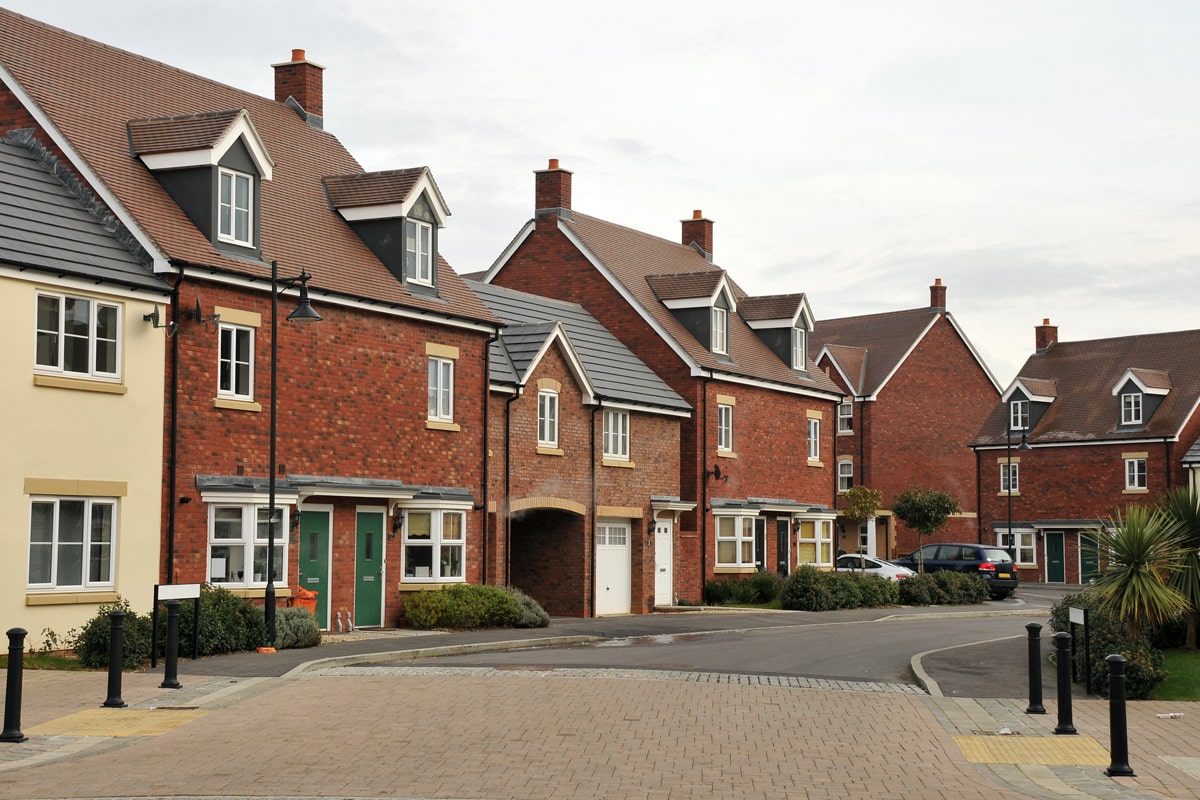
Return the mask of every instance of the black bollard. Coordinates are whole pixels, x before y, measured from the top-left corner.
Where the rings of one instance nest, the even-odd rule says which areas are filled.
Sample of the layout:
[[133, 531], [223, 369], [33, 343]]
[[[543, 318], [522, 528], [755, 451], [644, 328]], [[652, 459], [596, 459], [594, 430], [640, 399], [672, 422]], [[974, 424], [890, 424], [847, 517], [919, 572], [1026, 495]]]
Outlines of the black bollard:
[[1043, 704], [1043, 698], [1040, 653], [1040, 633], [1042, 625], [1031, 622], [1025, 626], [1028, 632], [1028, 662], [1029, 704], [1025, 713], [1030, 714], [1047, 714]]
[[22, 742], [28, 739], [20, 729], [22, 695], [24, 640], [28, 632], [21, 628], [12, 628], [6, 632], [9, 639], [9, 651], [6, 686], [3, 731], [0, 735], [0, 742]]
[[177, 676], [179, 619], [181, 601], [177, 599], [166, 600], [167, 612], [167, 628], [164, 679], [159, 688], [168, 688], [177, 689], [182, 688]]
[[1054, 734], [1077, 734], [1072, 722], [1072, 704], [1069, 662], [1070, 658], [1069, 650], [1071, 635], [1065, 632], [1058, 632], [1054, 634], [1056, 650], [1057, 670], [1058, 724], [1054, 730]]
[[1110, 670], [1110, 740], [1111, 762], [1105, 773], [1109, 776], [1136, 776], [1129, 765], [1125, 687], [1125, 670], [1126, 660], [1121, 654], [1112, 654], [1106, 657]]
[[119, 610], [109, 611], [110, 623], [110, 642], [108, 664], [108, 695], [102, 706], [114, 708], [126, 707], [126, 702], [121, 698], [122, 680], [123, 645], [125, 611]]

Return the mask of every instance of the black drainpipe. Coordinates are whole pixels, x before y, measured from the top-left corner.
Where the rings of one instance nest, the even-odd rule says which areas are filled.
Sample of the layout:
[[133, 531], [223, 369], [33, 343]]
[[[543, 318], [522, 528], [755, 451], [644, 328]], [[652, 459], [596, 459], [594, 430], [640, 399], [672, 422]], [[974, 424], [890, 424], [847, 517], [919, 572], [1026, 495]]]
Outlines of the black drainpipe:
[[499, 330], [497, 326], [487, 341], [483, 350], [484, 397], [483, 402], [483, 429], [481, 455], [482, 465], [482, 504], [475, 508], [483, 510], [482, 539], [482, 574], [481, 581], [483, 585], [488, 585], [488, 565], [489, 473], [490, 415], [490, 346], [499, 339]]
[[504, 585], [511, 587], [511, 516], [510, 509], [511, 487], [511, 405], [520, 396], [522, 387], [518, 384], [514, 393], [506, 402], [505, 409], [505, 425], [504, 429], [505, 451], [504, 495], [503, 499], [504, 509], [504, 565], [503, 569]]
[[[180, 321], [180, 288], [184, 278], [185, 266], [181, 263], [176, 265], [179, 271], [171, 296], [171, 321], [169, 325], [175, 325], [174, 335], [170, 336], [171, 342], [171, 366], [170, 415], [168, 479], [169, 492], [168, 501], [168, 520], [166, 584], [174, 584], [174, 562], [176, 530], [177, 480], [179, 377], [178, 373]], [[172, 331], [168, 325], [167, 331]]]
[[976, 496], [977, 520], [977, 541], [980, 545], [984, 543], [984, 531], [982, 501], [981, 468], [981, 452], [973, 447], [976, 458], [976, 462], [975, 466], [976, 472], [977, 498]]
[[1172, 443], [1169, 438], [1164, 438], [1163, 442], [1164, 446], [1164, 455], [1166, 479], [1166, 488], [1168, 492], [1173, 488], [1172, 463], [1171, 458]]
[[708, 398], [707, 391], [709, 383], [713, 380], [712, 370], [702, 381], [702, 413], [701, 420], [702, 432], [702, 462], [700, 515], [701, 551], [700, 595], [702, 604], [706, 601], [705, 590], [707, 579], [707, 516], [708, 512], [707, 467], [708, 452], [707, 447]]
[[595, 566], [596, 529], [597, 522], [596, 501], [597, 452], [596, 447], [596, 415], [603, 410], [604, 397], [597, 395], [598, 404], [592, 411], [591, 430], [590, 503], [591, 531], [587, 557], [590, 558], [591, 567], [588, 571], [589, 578], [585, 587], [585, 603], [589, 602], [594, 616], [595, 604], [594, 594], [596, 585]]

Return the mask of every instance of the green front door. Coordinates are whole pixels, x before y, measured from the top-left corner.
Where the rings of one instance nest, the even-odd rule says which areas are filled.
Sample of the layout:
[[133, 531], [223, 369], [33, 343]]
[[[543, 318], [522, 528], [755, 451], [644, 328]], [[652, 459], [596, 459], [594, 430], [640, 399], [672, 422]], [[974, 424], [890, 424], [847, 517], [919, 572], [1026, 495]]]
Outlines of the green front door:
[[383, 511], [358, 511], [356, 519], [356, 570], [354, 606], [355, 610], [353, 623], [357, 627], [380, 627], [382, 623], [382, 599], [384, 546], [383, 535]]
[[1099, 556], [1099, 547], [1095, 533], [1088, 531], [1079, 531], [1081, 572], [1080, 583], [1085, 584], [1098, 577], [1100, 573]]
[[302, 510], [300, 517], [298, 554], [299, 560], [299, 588], [317, 592], [315, 617], [320, 628], [329, 629], [329, 591], [331, 583], [329, 577], [329, 553], [331, 512], [327, 511]]
[[1046, 544], [1046, 583], [1065, 583], [1064, 533], [1060, 531], [1046, 531], [1044, 535]]

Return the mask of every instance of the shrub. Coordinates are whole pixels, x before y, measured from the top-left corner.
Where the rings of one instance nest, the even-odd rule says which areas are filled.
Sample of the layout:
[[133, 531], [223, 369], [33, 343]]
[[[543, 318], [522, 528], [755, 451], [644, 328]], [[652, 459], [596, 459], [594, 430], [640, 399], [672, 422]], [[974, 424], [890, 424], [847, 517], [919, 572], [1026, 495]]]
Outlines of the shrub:
[[549, 623], [549, 618], [537, 603], [524, 594], [503, 587], [457, 584], [440, 590], [416, 594], [406, 599], [404, 617], [410, 626], [424, 629], [439, 628], [470, 629], [484, 627], [543, 627]]
[[934, 573], [925, 573], [909, 577], [899, 582], [899, 601], [906, 605], [927, 605], [944, 604], [949, 600], [934, 577]]
[[897, 582], [872, 575], [854, 576], [859, 584], [863, 607], [874, 607], [898, 605], [900, 601], [899, 588]]
[[[266, 644], [265, 612], [263, 608], [235, 595], [223, 587], [206, 584], [201, 586], [198, 655], [204, 656], [255, 649]], [[185, 601], [181, 609], [179, 639], [181, 652], [190, 653], [193, 630], [193, 616], [190, 602]], [[166, 631], [166, 613], [164, 607], [159, 614], [159, 641], [165, 645]], [[276, 615], [278, 636], [280, 613], [285, 609], [278, 609]]]
[[823, 611], [837, 609], [836, 600], [823, 578], [824, 573], [814, 567], [806, 565], [798, 567], [784, 582], [780, 599], [783, 608], [792, 610]]
[[778, 598], [782, 589], [783, 581], [776, 572], [761, 570], [748, 578], [728, 577], [707, 582], [704, 590], [709, 605], [742, 604], [767, 604]]
[[837, 572], [822, 573], [821, 579], [825, 582], [835, 608], [842, 609], [859, 608], [862, 604], [862, 593], [860, 587], [860, 576], [855, 576], [847, 573]]
[[982, 602], [989, 597], [989, 590], [982, 576], [949, 570], [942, 570], [932, 573], [933, 578], [946, 597], [945, 603], [955, 605], [974, 604]]
[[509, 588], [507, 590], [517, 603], [518, 609], [518, 616], [513, 627], [522, 628], [548, 627], [550, 623], [550, 618], [547, 612], [533, 599], [519, 589]]
[[[1163, 669], [1163, 654], [1151, 645], [1152, 631], [1143, 631], [1136, 642], [1130, 642], [1126, 624], [1101, 608], [1101, 599], [1096, 592], [1086, 591], [1065, 596], [1051, 610], [1050, 627], [1053, 632], [1070, 632], [1069, 607], [1088, 608], [1088, 624], [1091, 654], [1091, 679], [1093, 690], [1103, 697], [1107, 697], [1109, 688], [1109, 668], [1105, 658], [1109, 654], [1119, 653], [1126, 658], [1125, 673], [1126, 696], [1130, 699], [1148, 699], [1152, 696], [1154, 685], [1166, 679], [1166, 673]], [[1086, 655], [1081, 641], [1076, 648], [1076, 674], [1083, 676], [1086, 669]], [[1077, 628], [1077, 632], [1082, 636], [1082, 631]]]
[[705, 585], [704, 595], [707, 603], [711, 605], [724, 605], [733, 602], [733, 590], [735, 581], [728, 578], [724, 578], [708, 581]]
[[110, 611], [124, 611], [122, 669], [132, 670], [137, 668], [150, 656], [152, 625], [149, 617], [139, 615], [132, 610], [127, 599], [122, 598], [115, 602], [99, 606], [95, 615], [85, 623], [81, 630], [69, 632], [67, 643], [75, 652], [81, 664], [89, 668], [106, 668], [108, 664], [111, 628]]
[[775, 571], [760, 570], [753, 576], [740, 582], [745, 591], [750, 593], [748, 599], [738, 601], [740, 602], [762, 604], [769, 603], [777, 599], [781, 593], [783, 582], [782, 578]]
[[275, 648], [280, 649], [306, 648], [319, 645], [321, 641], [321, 633], [315, 618], [309, 610], [297, 607], [278, 609], [276, 617], [276, 635]]

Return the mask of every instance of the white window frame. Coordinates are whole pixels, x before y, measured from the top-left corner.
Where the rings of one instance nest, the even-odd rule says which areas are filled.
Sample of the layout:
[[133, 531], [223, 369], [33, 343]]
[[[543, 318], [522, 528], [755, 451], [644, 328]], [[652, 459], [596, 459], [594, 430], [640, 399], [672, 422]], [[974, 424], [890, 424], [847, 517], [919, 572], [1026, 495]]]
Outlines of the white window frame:
[[997, 531], [996, 542], [997, 546], [1006, 550], [1012, 551], [1015, 563], [1019, 565], [1030, 566], [1036, 566], [1036, 532], [1032, 530], [1017, 530], [1007, 531], [1001, 530]]
[[808, 440], [808, 461], [820, 461], [820, 419], [810, 418], [807, 420]]
[[1121, 425], [1128, 425], [1141, 424], [1143, 421], [1143, 395], [1139, 392], [1121, 394]]
[[1029, 426], [1029, 400], [1011, 400], [1009, 403], [1009, 430], [1027, 430]]
[[605, 410], [603, 418], [603, 458], [613, 460], [630, 460], [630, 416], [628, 411], [618, 410]]
[[1125, 470], [1125, 490], [1144, 490], [1148, 488], [1147, 465], [1147, 459], [1143, 457], [1124, 458]]
[[726, 355], [728, 351], [728, 311], [720, 306], [712, 307], [711, 322], [712, 331], [711, 336], [711, 347], [714, 354]]
[[853, 403], [849, 402], [843, 402], [838, 404], [837, 411], [837, 431], [840, 433], [853, 432]]
[[720, 403], [717, 406], [717, 452], [733, 452], [733, 405]]
[[409, 218], [405, 220], [405, 275], [411, 281], [426, 285], [433, 285], [433, 225], [423, 221]]
[[[50, 591], [108, 589], [115, 587], [115, 569], [118, 541], [118, 503], [116, 498], [67, 496], [32, 496], [30, 500], [30, 518], [27, 545], [28, 564], [26, 573], [27, 587], [30, 591]], [[62, 507], [64, 503], [82, 503], [81, 523], [77, 541], [66, 540], [62, 525]], [[46, 580], [34, 580], [35, 550], [48, 551], [49, 573]], [[39, 506], [50, 512], [48, 537], [34, 538]], [[78, 560], [79, 582], [63, 583], [65, 562]], [[96, 514], [102, 509], [107, 510], [107, 529], [97, 526], [102, 520]], [[100, 568], [100, 574], [93, 574], [96, 566]]]
[[794, 370], [806, 371], [807, 367], [806, 350], [806, 337], [807, 331], [799, 327], [792, 327], [791, 332], [792, 366]]
[[[253, 246], [254, 238], [254, 176], [220, 166], [219, 173], [217, 211], [218, 240], [245, 246]], [[237, 187], [243, 181], [245, 186], [246, 196], [244, 205], [238, 204]], [[245, 220], [245, 237], [237, 236], [238, 220]], [[225, 191], [227, 184], [230, 197], [226, 198]]]
[[853, 462], [849, 460], [842, 460], [837, 462], [838, 493], [848, 492], [853, 485]]
[[538, 446], [557, 448], [558, 444], [559, 398], [558, 391], [542, 389], [538, 394]]
[[1010, 462], [1004, 461], [1000, 463], [1000, 494], [1020, 494], [1019, 461], [1014, 461]]
[[446, 422], [453, 422], [454, 416], [454, 360], [430, 355], [428, 373], [428, 419], [433, 421]]
[[[122, 352], [122, 305], [84, 296], [38, 291], [35, 302], [35, 370], [41, 373], [113, 381], [118, 381], [121, 376]], [[72, 341], [81, 344], [86, 338], [86, 369], [70, 369], [67, 365], [67, 344]], [[77, 309], [78, 304], [86, 304], [86, 323], [81, 319], [78, 324], [87, 326], [86, 332], [68, 329], [68, 305]], [[56, 305], [54, 327], [42, 327], [41, 310], [45, 302], [52, 302]], [[111, 363], [111, 369], [100, 365], [102, 349], [108, 357], [103, 360]]]
[[[207, 568], [207, 582], [228, 587], [264, 587], [267, 583], [266, 565], [269, 536], [268, 520], [270, 507], [264, 503], [210, 502], [208, 517]], [[287, 538], [289, 506], [276, 504], [279, 519], [275, 523], [274, 546], [276, 551], [273, 563], [275, 570], [274, 584], [287, 583], [289, 548]], [[224, 526], [236, 526], [237, 536], [217, 535]], [[215, 560], [223, 558], [224, 576], [214, 570]], [[262, 573], [253, 571], [261, 564]], [[224, 555], [216, 555], [217, 550], [223, 551]]]
[[[254, 401], [255, 362], [255, 328], [221, 322], [218, 326], [218, 396], [245, 401]], [[245, 360], [238, 358], [238, 342], [245, 338], [246, 348], [246, 356]], [[244, 387], [238, 387], [238, 368], [244, 368], [246, 383]], [[227, 351], [227, 345], [232, 345], [232, 352]]]
[[[404, 510], [402, 560], [402, 581], [416, 583], [464, 583], [466, 579], [466, 557], [467, 521], [465, 510], [436, 508], [412, 508]], [[429, 551], [429, 559], [415, 559], [414, 553], [417, 549]], [[428, 531], [424, 531], [424, 525], [417, 520], [422, 518], [428, 518]], [[427, 563], [415, 563], [419, 560]]]
[[715, 515], [716, 541], [716, 567], [755, 567], [758, 562], [755, 546], [756, 540], [754, 526], [755, 516], [741, 515]]
[[[801, 524], [796, 536], [797, 546], [796, 550], [797, 564], [809, 564], [820, 567], [832, 567], [836, 558], [833, 548], [833, 525], [831, 520], [823, 519], [801, 520]], [[815, 561], [806, 561], [801, 558], [801, 548], [811, 543], [815, 557]], [[805, 527], [808, 522], [812, 523], [812, 536], [805, 536]]]

